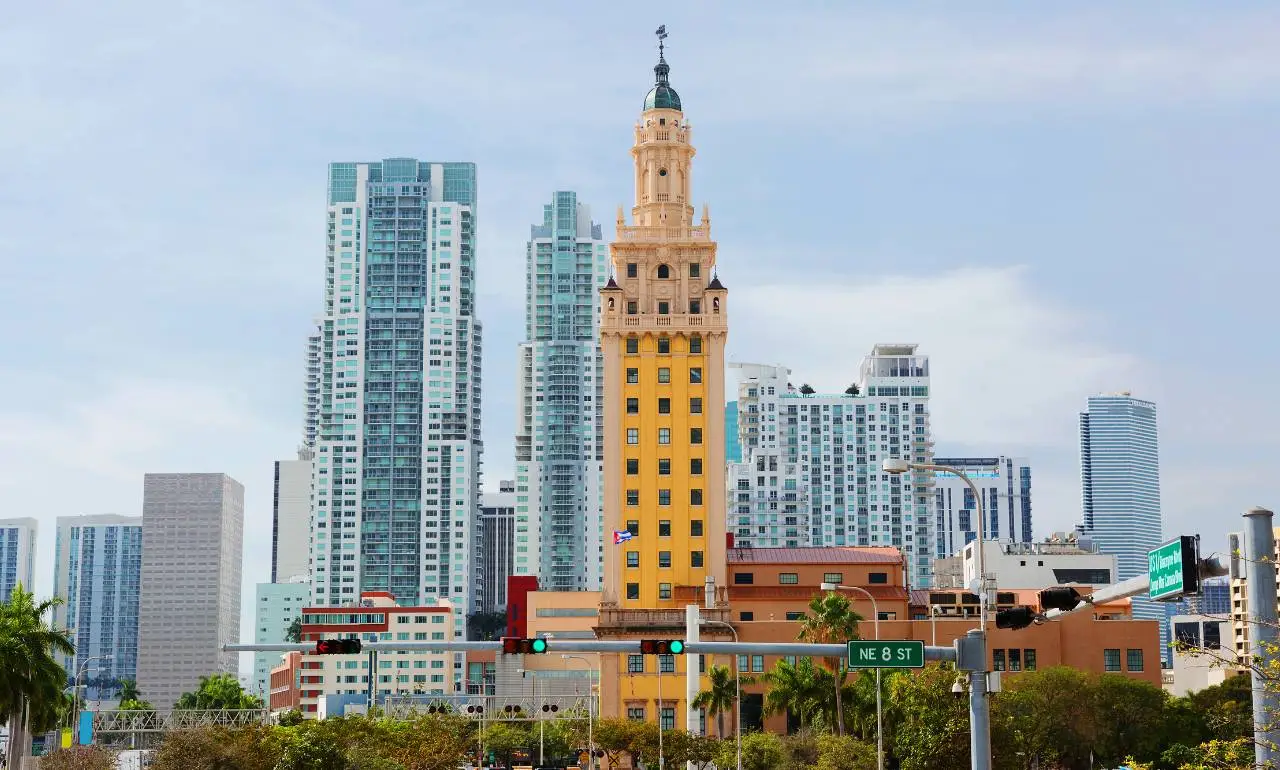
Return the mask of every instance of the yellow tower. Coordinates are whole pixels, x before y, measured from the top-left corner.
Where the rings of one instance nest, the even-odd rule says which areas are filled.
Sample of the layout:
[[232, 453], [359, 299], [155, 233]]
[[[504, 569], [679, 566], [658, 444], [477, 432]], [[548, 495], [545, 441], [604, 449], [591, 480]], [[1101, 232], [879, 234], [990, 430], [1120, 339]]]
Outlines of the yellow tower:
[[[703, 589], [712, 579], [717, 587], [726, 585], [725, 499], [725, 347], [727, 332], [727, 291], [715, 275], [716, 248], [706, 207], [696, 222], [691, 201], [691, 165], [695, 152], [679, 96], [669, 83], [669, 68], [660, 48], [654, 85], [645, 98], [631, 151], [634, 162], [635, 198], [630, 225], [619, 206], [616, 239], [611, 248], [614, 276], [601, 292], [601, 336], [604, 364], [604, 575], [598, 636], [602, 638], [684, 638], [684, 605], [703, 603]], [[602, 698], [605, 714], [659, 716], [655, 704], [657, 667], [663, 665], [663, 710], [683, 711], [683, 661], [660, 663], [602, 655]], [[615, 544], [614, 532], [629, 533], [631, 538]]]

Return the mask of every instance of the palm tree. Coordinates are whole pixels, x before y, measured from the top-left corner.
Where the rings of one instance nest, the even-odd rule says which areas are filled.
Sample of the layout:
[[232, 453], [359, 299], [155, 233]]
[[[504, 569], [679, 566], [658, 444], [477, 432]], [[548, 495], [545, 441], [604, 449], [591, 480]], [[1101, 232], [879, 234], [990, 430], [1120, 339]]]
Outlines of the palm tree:
[[141, 701], [140, 694], [137, 688], [135, 679], [124, 679], [120, 680], [119, 697], [119, 702], [123, 703], [127, 701]]
[[20, 584], [14, 588], [7, 604], [0, 604], [0, 722], [8, 722], [14, 735], [14, 726], [40, 732], [57, 725], [66, 700], [63, 694], [67, 680], [67, 673], [57, 658], [74, 655], [75, 649], [66, 632], [53, 630], [44, 619], [61, 600], [51, 599], [36, 602], [33, 595]]
[[[824, 595], [813, 596], [809, 604], [809, 612], [802, 621], [799, 636], [800, 641], [823, 644], [843, 643], [849, 640], [858, 638], [858, 624], [863, 618], [852, 609], [847, 598], [835, 592], [829, 592]], [[842, 691], [846, 674], [839, 658], [824, 658], [825, 664], [832, 670], [835, 693], [835, 720], [839, 736], [844, 734]]]
[[853, 396], [857, 396], [860, 394], [860, 390], [859, 386], [855, 383], [853, 383], [843, 392], [847, 395]]
[[814, 388], [807, 383], [805, 383], [800, 386], [799, 393], [807, 395], [813, 394], [816, 392]]
[[739, 684], [748, 685], [755, 681], [750, 677], [740, 677], [737, 681], [728, 666], [712, 665], [708, 673], [711, 688], [699, 692], [692, 703], [692, 707], [706, 709], [707, 714], [716, 718], [717, 738], [726, 738], [724, 727], [724, 713], [736, 711]]
[[785, 711], [797, 718], [802, 728], [812, 723], [815, 718], [827, 719], [831, 717], [830, 697], [831, 675], [824, 670], [815, 668], [810, 657], [800, 657], [794, 665], [784, 660], [779, 660], [771, 671], [764, 674], [763, 678], [768, 687], [763, 704], [765, 714], [773, 714]]

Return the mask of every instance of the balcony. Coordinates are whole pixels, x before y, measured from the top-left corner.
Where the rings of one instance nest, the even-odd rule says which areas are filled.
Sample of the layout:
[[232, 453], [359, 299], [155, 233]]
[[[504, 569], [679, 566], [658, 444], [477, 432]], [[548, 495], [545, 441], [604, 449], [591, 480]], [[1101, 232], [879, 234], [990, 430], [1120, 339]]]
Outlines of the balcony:
[[[684, 630], [686, 622], [684, 609], [625, 609], [601, 605], [598, 623], [594, 630], [597, 636], [602, 638], [628, 631]], [[711, 609], [702, 609], [702, 617], [711, 620], [728, 621], [728, 606]]]

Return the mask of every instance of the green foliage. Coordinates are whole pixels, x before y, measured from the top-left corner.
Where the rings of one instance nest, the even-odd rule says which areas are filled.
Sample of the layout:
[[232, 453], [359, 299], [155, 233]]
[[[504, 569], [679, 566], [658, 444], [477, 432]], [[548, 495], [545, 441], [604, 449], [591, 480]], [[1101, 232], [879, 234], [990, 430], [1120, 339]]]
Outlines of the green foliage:
[[818, 758], [815, 770], [874, 770], [877, 766], [875, 746], [848, 736], [825, 735], [818, 736]]
[[115, 754], [96, 746], [74, 746], [68, 748], [56, 750], [41, 758], [39, 767], [43, 770], [115, 770]]
[[290, 727], [302, 724], [305, 720], [303, 713], [298, 709], [292, 709], [279, 715], [276, 723], [283, 727]]
[[281, 758], [281, 742], [271, 729], [262, 727], [234, 729], [211, 727], [175, 731], [168, 733], [153, 757], [151, 770], [272, 770]]
[[[799, 635], [800, 640], [815, 643], [840, 643], [859, 638], [858, 627], [862, 617], [853, 610], [847, 597], [833, 591], [813, 597], [809, 604], [809, 611], [802, 620]], [[839, 734], [844, 734], [843, 706], [842, 702], [845, 674], [841, 658], [826, 658], [825, 663], [832, 673], [831, 687], [835, 695], [834, 709], [835, 723]], [[807, 387], [802, 385], [801, 392]]]
[[[786, 753], [782, 739], [776, 734], [765, 732], [749, 732], [742, 735], [742, 770], [776, 770], [781, 767], [786, 759]], [[734, 741], [723, 741], [715, 762], [717, 767], [728, 768], [736, 768], [736, 755]]]
[[856, 396], [860, 395], [860, 390], [859, 386], [855, 383], [853, 383], [843, 392], [847, 395]]
[[184, 693], [175, 704], [174, 708], [180, 710], [235, 710], [260, 709], [264, 707], [262, 699], [244, 691], [237, 678], [229, 674], [216, 674], [211, 676], [201, 677], [197, 691]]
[[726, 732], [724, 715], [733, 713], [736, 705], [738, 685], [748, 685], [754, 683], [752, 677], [740, 677], [740, 682], [736, 681], [733, 673], [726, 665], [712, 665], [707, 672], [710, 683], [709, 689], [699, 692], [692, 704], [695, 708], [705, 708], [708, 715], [715, 718], [716, 735], [721, 738], [728, 738], [732, 731]]
[[807, 383], [805, 383], [800, 386], [799, 393], [807, 395], [814, 394], [815, 390], [812, 386]]
[[1231, 741], [1251, 735], [1253, 730], [1251, 691], [1252, 686], [1250, 673], [1244, 672], [1231, 677], [1221, 683], [1190, 694], [1185, 700], [1193, 710], [1202, 716], [1207, 733], [1202, 740]]
[[122, 704], [128, 701], [143, 701], [136, 685], [136, 681], [131, 679], [122, 679], [120, 682], [120, 688], [118, 694], [119, 702]]
[[892, 753], [898, 758], [901, 770], [967, 770], [969, 766], [969, 729], [967, 701], [954, 695], [951, 690], [958, 673], [949, 665], [930, 664], [913, 675], [894, 677], [885, 689], [899, 719], [892, 741]]
[[53, 728], [58, 724], [67, 707], [63, 692], [68, 680], [66, 670], [56, 661], [61, 656], [74, 655], [75, 649], [66, 632], [52, 630], [46, 618], [62, 600], [52, 599], [38, 602], [19, 584], [13, 590], [8, 602], [0, 604], [0, 722], [5, 722], [22, 713], [24, 703], [28, 708], [29, 727], [34, 734]]
[[302, 627], [301, 618], [299, 616], [294, 618], [287, 630], [285, 636], [285, 641], [293, 643], [301, 643]]
[[466, 620], [467, 636], [468, 640], [491, 641], [500, 638], [507, 625], [507, 614], [499, 612], [485, 612], [469, 615]]
[[816, 723], [829, 726], [834, 724], [833, 691], [833, 676], [830, 672], [814, 666], [811, 658], [801, 656], [794, 665], [784, 660], [778, 660], [773, 669], [763, 675], [763, 680], [767, 686], [763, 702], [763, 710], [766, 715], [786, 712], [795, 716], [802, 728]]

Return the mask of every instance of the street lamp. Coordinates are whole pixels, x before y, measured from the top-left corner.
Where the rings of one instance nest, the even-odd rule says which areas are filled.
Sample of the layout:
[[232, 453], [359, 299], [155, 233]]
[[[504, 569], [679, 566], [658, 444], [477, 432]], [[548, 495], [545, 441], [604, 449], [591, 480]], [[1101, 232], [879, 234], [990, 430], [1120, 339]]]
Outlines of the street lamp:
[[911, 463], [900, 458], [886, 458], [882, 463], [882, 470], [887, 473], [900, 474], [910, 471], [929, 471], [949, 473], [962, 479], [973, 494], [978, 521], [976, 553], [978, 579], [979, 611], [980, 625], [976, 635], [981, 650], [982, 660], [980, 670], [969, 671], [969, 688], [971, 733], [971, 765], [974, 770], [987, 770], [991, 763], [990, 722], [990, 709], [987, 691], [987, 660], [986, 635], [988, 608], [985, 563], [985, 543], [986, 525], [981, 493], [972, 480], [962, 470], [948, 466], [923, 463]]
[[[593, 723], [590, 692], [589, 691], [587, 707], [588, 713], [588, 745], [589, 767], [592, 768], [596, 767], [594, 751], [593, 730]], [[573, 659], [581, 661], [587, 664], [589, 673], [596, 673], [595, 669], [591, 668], [591, 661], [583, 657], [574, 655], [562, 654], [562, 659], [567, 660]]]
[[75, 681], [75, 686], [73, 690], [73, 720], [72, 729], [74, 734], [79, 720], [80, 704], [79, 691], [80, 693], [80, 682], [85, 671], [91, 662], [101, 660], [113, 660], [112, 654], [104, 654], [86, 658], [81, 664], [78, 669]]
[[[876, 704], [877, 732], [877, 770], [884, 770], [884, 761], [882, 719], [881, 670], [878, 666], [875, 670]], [[858, 592], [866, 596], [872, 604], [874, 616], [874, 632], [876, 641], [880, 641], [879, 621], [880, 615], [875, 597], [866, 589], [856, 586], [838, 585], [834, 583], [824, 582], [820, 586], [823, 591], [847, 590]]]
[[[742, 770], [741, 735], [741, 724], [742, 720], [741, 707], [740, 673], [738, 663], [738, 658], [735, 653], [732, 657], [735, 682], [735, 697], [736, 701], [735, 712], [735, 734], [737, 770]], [[700, 624], [721, 626], [729, 629], [736, 644], [739, 640], [736, 630], [729, 622], [700, 618]]]

